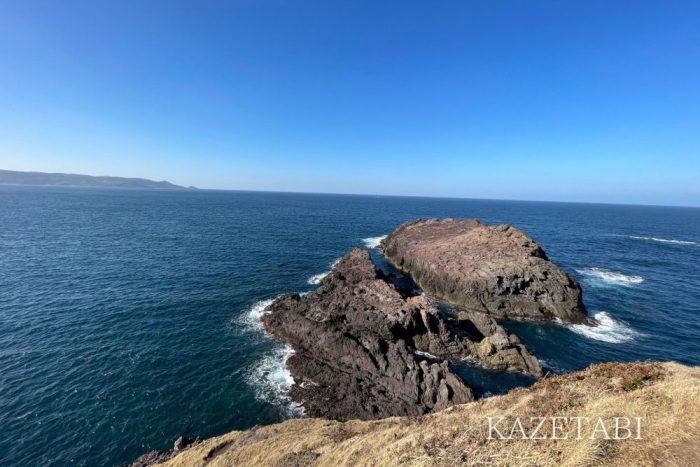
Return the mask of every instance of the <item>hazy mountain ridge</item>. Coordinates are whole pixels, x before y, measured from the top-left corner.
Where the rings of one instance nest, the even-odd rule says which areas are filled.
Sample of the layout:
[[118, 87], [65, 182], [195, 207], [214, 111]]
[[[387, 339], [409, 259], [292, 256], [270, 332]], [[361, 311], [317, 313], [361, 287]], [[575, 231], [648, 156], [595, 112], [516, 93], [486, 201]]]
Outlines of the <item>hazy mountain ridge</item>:
[[140, 178], [130, 178], [110, 176], [94, 176], [78, 174], [54, 173], [32, 172], [28, 172], [4, 170], [0, 170], [0, 184], [29, 185], [62, 186], [103, 187], [134, 188], [167, 189], [186, 189], [186, 187], [176, 185], [167, 181], [156, 181]]

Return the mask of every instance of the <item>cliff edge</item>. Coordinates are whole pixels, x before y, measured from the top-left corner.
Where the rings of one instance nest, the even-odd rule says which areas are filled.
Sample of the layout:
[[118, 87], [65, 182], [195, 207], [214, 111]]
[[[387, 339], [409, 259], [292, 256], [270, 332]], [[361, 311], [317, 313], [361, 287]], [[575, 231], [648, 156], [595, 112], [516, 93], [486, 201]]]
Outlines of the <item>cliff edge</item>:
[[[618, 466], [641, 465], [700, 465], [700, 413], [695, 409], [700, 398], [700, 368], [670, 363], [611, 363], [591, 366], [586, 370], [541, 380], [530, 388], [513, 390], [507, 394], [451, 407], [438, 413], [414, 417], [397, 417], [376, 421], [357, 421], [341, 422], [319, 419], [300, 419], [228, 434], [200, 442], [170, 458], [161, 465], [170, 467], [263, 465], [268, 466], [385, 466], [522, 465], [557, 466], [600, 465]], [[531, 435], [540, 416], [546, 421], [536, 435], [546, 439], [524, 439], [517, 427], [511, 440], [501, 438], [488, 427], [489, 416], [499, 432], [507, 437], [519, 416], [526, 435]], [[631, 420], [631, 431], [620, 430], [621, 439], [614, 439], [614, 417], [626, 417]], [[570, 420], [555, 432], [556, 437], [565, 439], [552, 439], [552, 417]], [[579, 440], [576, 423], [570, 421], [572, 417], [590, 417], [589, 422], [583, 422]], [[603, 420], [608, 440], [599, 426], [592, 440], [598, 419]], [[535, 423], [530, 422], [530, 417], [538, 417]], [[641, 421], [637, 430], [637, 417]]]

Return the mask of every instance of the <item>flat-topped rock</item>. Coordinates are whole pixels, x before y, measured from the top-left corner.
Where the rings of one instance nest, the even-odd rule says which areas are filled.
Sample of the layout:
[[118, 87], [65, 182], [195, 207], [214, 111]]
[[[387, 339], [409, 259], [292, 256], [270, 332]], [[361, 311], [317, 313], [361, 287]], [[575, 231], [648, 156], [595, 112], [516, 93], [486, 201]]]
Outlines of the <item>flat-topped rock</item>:
[[381, 242], [380, 247], [388, 261], [411, 277], [427, 294], [467, 310], [487, 313], [499, 318], [545, 320], [557, 318], [567, 322], [583, 322], [586, 318], [586, 310], [582, 300], [582, 290], [577, 281], [549, 260], [544, 250], [521, 230], [507, 225], [487, 226], [476, 220], [447, 220], [422, 220], [404, 223]]
[[539, 376], [541, 371], [538, 361], [525, 348], [514, 335], [510, 335], [490, 317], [484, 316], [473, 323], [468, 315], [443, 316], [424, 295], [411, 295], [391, 283], [374, 265], [367, 251], [353, 248], [334, 268], [315, 291], [303, 297], [296, 294], [282, 296], [270, 305], [262, 319], [265, 329], [279, 340], [292, 346], [295, 352], [286, 363], [295, 381], [290, 393], [291, 398], [304, 406], [307, 415], [343, 420], [350, 419], [375, 419], [393, 416], [424, 414], [474, 399], [473, 390], [453, 372], [449, 360], [468, 359], [484, 367], [503, 370], [510, 369]]

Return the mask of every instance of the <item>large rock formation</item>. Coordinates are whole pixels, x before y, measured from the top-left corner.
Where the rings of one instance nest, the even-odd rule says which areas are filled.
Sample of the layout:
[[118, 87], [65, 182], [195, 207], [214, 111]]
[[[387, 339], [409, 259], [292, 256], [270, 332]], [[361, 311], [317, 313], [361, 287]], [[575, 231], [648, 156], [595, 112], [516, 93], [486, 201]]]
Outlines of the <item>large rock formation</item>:
[[304, 297], [294, 294], [282, 296], [271, 305], [263, 319], [264, 328], [279, 340], [291, 345], [295, 352], [286, 363], [296, 382], [290, 392], [291, 398], [303, 405], [307, 415], [336, 419], [374, 419], [400, 415], [417, 415], [442, 409], [448, 406], [473, 400], [472, 390], [450, 369], [448, 359], [469, 359], [485, 367], [497, 369], [513, 369], [539, 376], [541, 371], [538, 361], [520, 343], [515, 335], [510, 336], [491, 318], [485, 315], [473, 317], [466, 312], [455, 317], [443, 316], [423, 295], [413, 295], [392, 284], [374, 265], [367, 251], [353, 248], [340, 262], [327, 277], [322, 280], [318, 290]]
[[448, 220], [422, 220], [403, 224], [381, 242], [380, 247], [389, 262], [406, 273], [428, 294], [468, 310], [488, 313], [496, 317], [541, 320], [557, 318], [567, 322], [582, 322], [587, 318], [581, 288], [578, 282], [550, 261], [542, 248], [519, 229], [507, 225], [487, 226], [476, 220]]

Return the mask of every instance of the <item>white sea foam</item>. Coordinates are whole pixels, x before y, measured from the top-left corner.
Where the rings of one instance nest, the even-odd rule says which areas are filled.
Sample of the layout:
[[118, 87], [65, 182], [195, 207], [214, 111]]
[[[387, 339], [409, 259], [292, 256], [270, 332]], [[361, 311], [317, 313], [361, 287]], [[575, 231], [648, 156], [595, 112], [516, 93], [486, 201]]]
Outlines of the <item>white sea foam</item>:
[[417, 355], [432, 359], [438, 359], [439, 357], [428, 352], [421, 351], [417, 350], [414, 350], [413, 353]]
[[284, 407], [287, 415], [292, 417], [303, 416], [303, 409], [300, 405], [293, 402], [289, 396], [289, 390], [294, 383], [294, 379], [286, 366], [287, 359], [294, 354], [294, 350], [289, 346], [280, 346], [262, 359], [257, 366], [253, 367], [247, 376], [247, 382], [255, 389], [255, 399], [279, 406]]
[[[246, 380], [254, 389], [256, 399], [282, 407], [288, 417], [297, 417], [303, 415], [303, 407], [293, 402], [289, 396], [289, 390], [294, 382], [293, 378], [286, 366], [287, 359], [295, 353], [290, 346], [282, 346], [277, 343], [271, 352], [264, 356], [260, 362], [249, 370], [246, 376]], [[262, 333], [261, 317], [268, 312], [267, 307], [273, 303], [276, 298], [257, 301], [237, 318], [237, 322], [250, 331]]]
[[307, 281], [308, 284], [313, 285], [318, 285], [332, 270], [337, 264], [339, 264], [342, 258], [337, 258], [330, 266], [330, 270], [326, 271], [322, 273], [311, 276]]
[[327, 276], [330, 272], [331, 271], [327, 271], [322, 273], [311, 276], [308, 280], [307, 283], [311, 285], [315, 285], [320, 284], [321, 280]]
[[594, 280], [601, 281], [608, 284], [627, 286], [631, 286], [640, 284], [644, 282], [644, 278], [636, 275], [627, 275], [617, 272], [595, 267], [591, 267], [577, 270], [577, 272]]
[[695, 245], [698, 243], [693, 241], [678, 240], [672, 239], [666, 239], [654, 237], [630, 236], [630, 238], [638, 240], [642, 240], [653, 241], [657, 242], [674, 244], [683, 245]]
[[381, 235], [383, 236], [371, 237], [370, 237], [362, 239], [363, 243], [365, 244], [367, 248], [377, 248], [382, 240], [386, 238], [388, 236], [386, 235]]
[[247, 328], [254, 330], [261, 330], [262, 328], [261, 318], [266, 312], [266, 308], [273, 303], [275, 299], [265, 299], [267, 300], [262, 300], [255, 303], [239, 317], [238, 322]]
[[632, 340], [640, 335], [638, 332], [632, 329], [624, 323], [614, 320], [606, 311], [601, 311], [592, 316], [597, 322], [599, 326], [593, 326], [585, 324], [576, 324], [568, 326], [571, 330], [588, 338], [610, 343], [624, 343]]
[[538, 359], [539, 362], [542, 369], [547, 372], [556, 372], [555, 366], [551, 364], [547, 361], [543, 359]]

